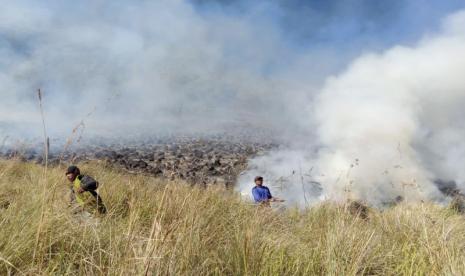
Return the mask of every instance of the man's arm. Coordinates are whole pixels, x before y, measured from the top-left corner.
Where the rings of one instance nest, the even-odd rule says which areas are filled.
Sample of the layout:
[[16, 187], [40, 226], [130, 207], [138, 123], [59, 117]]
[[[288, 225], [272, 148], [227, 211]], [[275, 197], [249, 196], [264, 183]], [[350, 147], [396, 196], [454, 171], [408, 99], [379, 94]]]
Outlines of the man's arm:
[[286, 201], [272, 196], [270, 191], [267, 187], [268, 193], [268, 201], [273, 202], [283, 202]]
[[268, 187], [265, 187], [267, 191], [267, 199], [271, 201], [273, 198], [273, 196], [272, 196], [270, 191]]

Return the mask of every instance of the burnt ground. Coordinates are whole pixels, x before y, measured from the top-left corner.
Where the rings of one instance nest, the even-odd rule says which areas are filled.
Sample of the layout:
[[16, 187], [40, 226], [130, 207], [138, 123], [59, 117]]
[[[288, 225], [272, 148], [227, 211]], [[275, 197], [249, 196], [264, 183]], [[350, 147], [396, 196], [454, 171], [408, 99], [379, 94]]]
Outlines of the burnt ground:
[[[246, 169], [248, 159], [254, 156], [262, 154], [277, 146], [271, 142], [267, 142], [251, 139], [221, 136], [211, 136], [209, 137], [171, 137], [159, 138], [142, 141], [94, 141], [72, 146], [51, 141], [55, 146], [49, 155], [49, 164], [54, 165], [61, 163], [69, 164], [94, 160], [101, 160], [114, 167], [133, 173], [143, 173], [167, 179], [181, 179], [193, 184], [208, 185], [212, 184], [230, 186], [234, 184], [239, 174]], [[23, 145], [0, 149], [0, 158], [18, 158], [27, 162], [44, 163], [42, 145], [21, 144]]]
[[[68, 165], [82, 162], [100, 160], [113, 167], [124, 170], [130, 173], [141, 173], [172, 180], [179, 179], [198, 185], [220, 185], [228, 187], [234, 185], [239, 174], [247, 168], [248, 160], [254, 156], [261, 155], [279, 146], [276, 142], [252, 137], [242, 137], [218, 135], [216, 136], [182, 136], [141, 139], [121, 139], [117, 140], [99, 139], [88, 141], [78, 141], [68, 144], [55, 140], [50, 142], [51, 148], [49, 158], [49, 165], [64, 164]], [[7, 146], [0, 144], [0, 158], [7, 159], [15, 158], [23, 161], [44, 164], [43, 144], [30, 142], [11, 144]], [[437, 179], [435, 183], [438, 188], [444, 195], [453, 199], [461, 213], [465, 213], [465, 194], [461, 193], [454, 181], [446, 181]], [[403, 201], [403, 197], [398, 197], [393, 201], [385, 204], [390, 205]]]

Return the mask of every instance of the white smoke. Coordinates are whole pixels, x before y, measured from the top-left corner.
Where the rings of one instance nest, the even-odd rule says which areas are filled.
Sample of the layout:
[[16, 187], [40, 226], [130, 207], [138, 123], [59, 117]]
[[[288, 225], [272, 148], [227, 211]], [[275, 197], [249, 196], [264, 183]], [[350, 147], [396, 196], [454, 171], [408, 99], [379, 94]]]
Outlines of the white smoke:
[[[180, 131], [191, 132], [213, 131], [245, 121], [249, 124], [272, 128], [285, 122], [293, 122], [293, 107], [307, 100], [303, 90], [289, 89], [303, 80], [304, 76], [289, 77], [296, 67], [309, 69], [298, 65], [299, 61], [285, 43], [277, 29], [264, 19], [222, 14], [200, 15], [188, 1], [175, 0], [122, 2], [116, 1], [82, 1], [78, 3], [19, 1], [3, 1], [0, 16], [0, 136], [9, 134], [14, 127], [21, 137], [40, 133], [36, 91], [39, 87], [43, 90], [45, 111], [51, 135], [66, 134], [84, 118], [88, 132], [126, 135], [130, 132], [159, 133]], [[285, 59], [287, 64], [272, 65]], [[271, 113], [270, 110], [281, 110], [281, 114]]]
[[[439, 34], [427, 36], [412, 47], [397, 46], [380, 54], [365, 54], [355, 60], [342, 74], [328, 78], [324, 86], [309, 109], [308, 121], [316, 124], [316, 141], [309, 141], [318, 146], [305, 149], [300, 147], [290, 151], [282, 150], [258, 157], [250, 162], [250, 169], [241, 178], [239, 188], [245, 194], [253, 185], [250, 180], [254, 175], [263, 174], [276, 195], [289, 199], [291, 203], [304, 204], [313, 204], [323, 199], [343, 200], [348, 198], [365, 201], [375, 205], [391, 201], [400, 196], [409, 201], [428, 200], [442, 200], [442, 196], [433, 182], [437, 179], [455, 181], [461, 190], [465, 192], [465, 108], [465, 77], [465, 10], [448, 17], [444, 22], [443, 29]], [[316, 183], [320, 183], [321, 189], [315, 188]]]
[[[41, 128], [35, 89], [43, 89], [45, 111], [48, 128], [52, 137], [67, 134], [84, 118], [87, 133], [105, 134], [109, 136], [143, 133], [231, 131], [231, 126], [240, 125], [246, 129], [269, 128], [288, 142], [289, 147], [251, 160], [249, 169], [240, 180], [239, 190], [248, 192], [253, 184], [249, 181], [257, 174], [263, 174], [276, 193], [296, 204], [311, 204], [325, 198], [339, 200], [349, 197], [366, 200], [376, 204], [401, 196], [407, 200], [440, 199], [441, 195], [432, 182], [437, 179], [456, 181], [460, 189], [465, 190], [465, 174], [461, 167], [465, 160], [464, 83], [464, 12], [448, 17], [440, 34], [426, 36], [414, 46], [398, 46], [379, 54], [365, 54], [358, 58], [341, 74], [339, 66], [352, 56], [317, 41], [314, 45], [296, 45], [290, 42], [285, 29], [278, 28], [274, 17], [283, 13], [277, 3], [272, 14], [256, 11], [269, 4], [264, 1], [241, 1], [247, 9], [241, 10], [241, 15], [219, 11], [202, 14], [188, 0], [134, 1], [76, 1], [72, 2], [19, 0], [2, 2], [0, 16], [0, 142], [7, 135], [30, 137], [40, 133]], [[312, 11], [311, 27], [302, 27], [303, 31], [314, 28], [313, 36], [344, 41], [359, 30], [371, 29], [371, 24], [363, 24], [351, 19], [349, 26], [341, 26], [338, 14], [330, 10], [324, 15]], [[380, 25], [396, 22], [409, 22], [412, 7], [400, 5], [397, 10], [384, 19]], [[382, 48], [384, 44], [366, 35], [365, 40], [350, 42], [364, 48], [358, 52]], [[413, 9], [424, 2], [412, 1]], [[355, 5], [344, 3], [342, 11]], [[377, 20], [374, 12], [369, 20]], [[350, 30], [340, 34], [339, 29]]]

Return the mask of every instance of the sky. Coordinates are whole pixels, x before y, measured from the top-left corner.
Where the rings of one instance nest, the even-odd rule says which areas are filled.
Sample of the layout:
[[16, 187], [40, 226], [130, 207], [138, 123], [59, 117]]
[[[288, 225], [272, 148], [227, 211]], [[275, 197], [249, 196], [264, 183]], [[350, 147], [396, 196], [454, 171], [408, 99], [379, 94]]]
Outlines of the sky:
[[282, 31], [290, 42], [300, 45], [305, 49], [316, 47], [333, 47], [343, 50], [357, 48], [361, 50], [370, 50], [376, 48], [382, 49], [400, 43], [411, 43], [417, 40], [426, 33], [433, 32], [437, 29], [442, 18], [448, 14], [465, 7], [465, 3], [459, 0], [443, 1], [412, 0], [408, 1], [402, 0], [383, 1], [361, 0], [350, 0], [344, 1], [330, 0], [326, 1], [322, 0], [309, 1], [301, 0], [277, 1], [255, 1], [255, 5], [250, 8], [250, 1], [219, 1], [199, 0], [193, 1], [200, 12], [204, 13], [210, 11], [214, 13], [219, 11], [230, 14], [241, 15], [249, 13], [249, 16], [269, 19]]

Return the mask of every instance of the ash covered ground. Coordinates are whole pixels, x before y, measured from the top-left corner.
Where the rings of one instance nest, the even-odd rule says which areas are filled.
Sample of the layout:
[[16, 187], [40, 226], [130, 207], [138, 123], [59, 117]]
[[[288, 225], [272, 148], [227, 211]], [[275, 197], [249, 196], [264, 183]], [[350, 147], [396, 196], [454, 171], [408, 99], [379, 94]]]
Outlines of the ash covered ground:
[[[154, 137], [141, 139], [137, 137], [116, 139], [93, 138], [88, 140], [78, 138], [74, 140], [54, 139], [49, 140], [49, 152], [48, 163], [53, 166], [59, 164], [71, 164], [95, 160], [101, 160], [112, 166], [133, 173], [143, 173], [167, 179], [182, 179], [192, 184], [205, 185], [221, 185], [229, 187], [234, 185], [239, 174], [246, 169], [248, 160], [255, 156], [264, 154], [274, 148], [278, 147], [277, 143], [268, 138], [246, 135], [238, 135], [234, 136], [217, 134], [219, 135], [179, 135]], [[44, 164], [44, 142], [40, 143], [40, 138], [29, 141], [22, 141], [6, 137], [0, 144], [0, 157], [4, 159], [16, 158], [26, 162], [31, 162]]]

